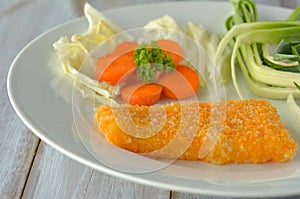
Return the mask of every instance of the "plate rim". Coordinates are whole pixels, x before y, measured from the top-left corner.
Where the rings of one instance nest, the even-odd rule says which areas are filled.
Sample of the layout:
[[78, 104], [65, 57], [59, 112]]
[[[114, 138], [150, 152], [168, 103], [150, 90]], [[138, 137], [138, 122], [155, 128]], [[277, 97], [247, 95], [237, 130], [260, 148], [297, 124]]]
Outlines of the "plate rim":
[[[300, 190], [296, 190], [287, 192], [281, 190], [276, 193], [267, 192], [263, 192], [255, 193], [250, 191], [248, 192], [239, 192], [235, 190], [214, 192], [216, 190], [206, 189], [202, 189], [201, 187], [195, 188], [182, 187], [182, 186], [174, 184], [169, 184], [151, 179], [140, 177], [143, 175], [138, 175], [130, 173], [121, 172], [109, 167], [108, 167], [100, 162], [96, 164], [79, 155], [76, 154], [68, 150], [56, 143], [52, 141], [49, 137], [45, 135], [41, 129], [33, 124], [30, 120], [22, 110], [17, 101], [11, 88], [12, 80], [12, 75], [19, 59], [26, 50], [31, 47], [31, 45], [50, 34], [58, 29], [63, 27], [72, 23], [82, 23], [85, 18], [82, 16], [64, 22], [49, 29], [36, 37], [23, 47], [21, 51], [17, 55], [12, 62], [9, 68], [7, 76], [7, 87], [6, 87], [10, 103], [18, 116], [21, 120], [35, 135], [55, 149], [63, 154], [81, 164], [97, 170], [104, 173], [127, 180], [149, 186], [154, 186], [158, 188], [162, 188], [170, 190], [199, 194], [214, 196], [249, 197], [261, 197], [288, 196], [292, 196], [300, 194]], [[158, 6], [162, 4], [184, 4], [182, 5], [191, 4], [228, 4], [228, 2], [222, 1], [182, 1], [178, 2], [169, 2], [151, 3], [135, 5], [124, 6], [105, 10], [100, 10], [101, 14], [108, 15], [109, 20], [109, 12], [115, 12], [121, 10], [134, 9], [151, 6]], [[265, 7], [274, 8], [287, 10], [291, 11], [292, 9], [281, 7], [276, 6], [259, 4], [257, 2], [257, 6], [261, 7]]]

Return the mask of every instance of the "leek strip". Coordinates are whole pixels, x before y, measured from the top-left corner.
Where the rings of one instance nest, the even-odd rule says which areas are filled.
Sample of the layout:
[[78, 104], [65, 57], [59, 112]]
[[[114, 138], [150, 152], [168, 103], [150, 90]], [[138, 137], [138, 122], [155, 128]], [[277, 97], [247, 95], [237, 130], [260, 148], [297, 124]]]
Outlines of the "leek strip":
[[280, 87], [272, 86], [255, 81], [251, 80], [249, 73], [245, 64], [240, 54], [239, 50], [243, 43], [247, 43], [245, 37], [250, 34], [245, 34], [244, 36], [242, 35], [237, 37], [236, 44], [234, 47], [232, 54], [231, 61], [231, 72], [233, 84], [240, 98], [243, 99], [243, 95], [242, 95], [240, 87], [237, 81], [236, 76], [235, 62], [238, 57], [238, 60], [244, 76], [249, 87], [253, 94], [258, 95], [264, 97], [282, 99], [282, 98], [286, 98], [288, 94], [293, 93], [297, 93], [297, 97], [300, 97], [300, 92], [297, 91], [297, 89], [293, 88]]
[[[283, 38], [289, 40], [300, 40], [300, 24], [297, 25], [299, 26], [291, 27], [284, 27], [280, 28], [264, 29], [256, 30], [242, 34], [238, 35], [237, 38], [239, 38], [240, 42], [244, 44], [259, 43], [273, 43], [280, 42]], [[234, 44], [237, 46], [240, 44]]]
[[[284, 63], [287, 61], [295, 61], [297, 60], [297, 56], [296, 55], [284, 54], [277, 54], [279, 53], [275, 54], [273, 60], [272, 59], [274, 65], [274, 62], [279, 61], [282, 61], [283, 59]], [[283, 62], [279, 62], [281, 63]]]
[[289, 21], [293, 21], [300, 20], [300, 5], [296, 7], [293, 12], [288, 18], [287, 20]]
[[[278, 21], [252, 22], [257, 20], [257, 16], [255, 2], [251, 0], [247, 0], [243, 1], [239, 0], [231, 0], [232, 3], [235, 9], [235, 14], [226, 19], [226, 27], [230, 29], [220, 43], [214, 58], [215, 63], [221, 72], [228, 70], [220, 59], [224, 53], [224, 49], [229, 45], [233, 46], [233, 48], [230, 65], [232, 81], [235, 88], [240, 98], [243, 99], [241, 89], [237, 81], [236, 72], [236, 60], [238, 63], [249, 88], [254, 95], [270, 98], [286, 98], [289, 94], [293, 94], [298, 97], [300, 96], [300, 92], [294, 87], [293, 83], [295, 80], [299, 82], [300, 75], [296, 73], [279, 71], [265, 65], [262, 49], [262, 46], [268, 43], [278, 43], [283, 39], [289, 42], [295, 40], [300, 40], [300, 26], [299, 21]], [[300, 19], [300, 5], [297, 11], [296, 9], [289, 19], [298, 20]], [[288, 68], [289, 71], [292, 68], [284, 67], [284, 69]], [[222, 74], [224, 81], [226, 76]], [[234, 41], [234, 45], [230, 44]]]
[[292, 123], [295, 127], [299, 128], [300, 126], [300, 108], [296, 103], [294, 99], [294, 96], [291, 94], [289, 94], [287, 100], [287, 109], [291, 119], [292, 119], [293, 122]]
[[[297, 56], [295, 55], [287, 54], [283, 54], [277, 53], [273, 56], [269, 54], [268, 45], [269, 44], [263, 44], [261, 50], [262, 52], [260, 53], [262, 58], [265, 63], [266, 61], [266, 65], [270, 66], [270, 67], [275, 69], [279, 68], [288, 71], [297, 72], [291, 69], [294, 68], [292, 67], [297, 68], [299, 65], [297, 61]], [[286, 61], [281, 61], [284, 60]], [[299, 72], [300, 72], [300, 71], [296, 71]]]
[[[245, 80], [250, 90], [254, 95], [262, 97], [277, 99], [286, 99], [289, 94], [293, 94], [296, 97], [300, 97], [300, 92], [295, 88], [276, 87], [267, 85], [256, 81], [252, 78], [248, 71], [246, 66], [240, 53], [238, 53], [237, 58], [240, 68], [243, 74]], [[237, 92], [240, 98], [244, 99], [240, 89]]]
[[[238, 93], [240, 93], [240, 89], [237, 82], [236, 78], [235, 65], [235, 61], [238, 51], [239, 47], [243, 45], [243, 44], [260, 43], [268, 43], [279, 42], [286, 33], [288, 31], [289, 33], [288, 38], [291, 39], [300, 39], [299, 30], [300, 32], [300, 26], [296, 27], [292, 27], [275, 29], [271, 29], [255, 30], [249, 33], [245, 33], [237, 36], [232, 55], [231, 60], [231, 72], [233, 83], [235, 87], [238, 91]], [[269, 75], [268, 76], [264, 76], [264, 78], [268, 77]], [[291, 77], [287, 78], [291, 80]], [[278, 72], [280, 71], [275, 71]]]
[[[253, 46], [252, 49], [254, 55], [255, 63], [261, 64], [264, 62], [260, 59], [262, 58], [259, 56], [259, 49], [260, 48], [261, 50], [262, 46], [261, 48], [261, 44], [255, 44], [257, 43], [251, 45]], [[259, 48], [258, 47], [258, 45], [259, 45], [259, 47]]]
[[247, 46], [245, 49], [244, 54], [246, 54], [247, 55], [246, 64], [248, 67], [249, 72], [255, 80], [260, 82], [263, 83], [275, 86], [284, 87], [294, 87], [294, 81], [300, 81], [300, 73], [296, 73], [285, 71], [281, 71], [275, 70], [263, 64], [255, 61], [253, 57], [257, 57], [257, 55], [253, 54], [256, 51], [253, 52], [251, 48]]
[[245, 0], [243, 1], [239, 1], [240, 3], [240, 7], [242, 10], [243, 15], [244, 13], [244, 19], [245, 17], [244, 21], [246, 22], [250, 22], [257, 21], [257, 12], [255, 4], [255, 2], [250, 0]]
[[235, 10], [235, 14], [233, 15], [232, 16], [233, 24], [237, 24], [247, 22], [257, 21], [257, 11], [256, 7], [255, 2], [254, 0], [242, 0], [244, 1], [238, 0], [230, 0], [231, 4], [232, 3]]
[[295, 27], [300, 26], [300, 23], [296, 21], [267, 21], [263, 22], [255, 22], [239, 24], [232, 27], [226, 34], [220, 42], [214, 59], [218, 66], [220, 62], [218, 62], [222, 56], [223, 53], [225, 49], [232, 39], [239, 35], [243, 33], [247, 33], [251, 32], [255, 30], [263, 29], [268, 30], [272, 28], [273, 29], [287, 27]]
[[[240, 55], [238, 51], [240, 50], [238, 48], [234, 48], [233, 51], [231, 59], [231, 75], [233, 83], [234, 86], [240, 98], [243, 99], [243, 94], [242, 96], [241, 90], [236, 78], [236, 72], [235, 67], [236, 69], [235, 62], [236, 61], [235, 58], [239, 55]], [[241, 58], [240, 62], [244, 64], [242, 58]]]

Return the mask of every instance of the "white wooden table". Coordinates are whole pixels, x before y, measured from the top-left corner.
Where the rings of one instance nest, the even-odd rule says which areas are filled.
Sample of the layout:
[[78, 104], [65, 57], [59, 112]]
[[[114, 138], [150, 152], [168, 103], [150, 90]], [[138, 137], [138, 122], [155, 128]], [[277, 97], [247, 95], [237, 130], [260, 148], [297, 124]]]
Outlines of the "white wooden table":
[[[19, 119], [12, 108], [8, 99], [6, 88], [6, 78], [9, 67], [14, 58], [17, 54], [27, 43], [40, 34], [53, 27], [59, 24], [83, 15], [83, 6], [86, 0], [0, 0], [0, 7], [0, 119], [0, 198], [106, 198], [159, 198], [163, 199], [174, 198], [178, 199], [185, 198], [223, 198], [184, 193], [136, 184], [128, 181], [107, 175], [82, 165], [70, 159], [46, 144], [33, 134]], [[91, 3], [100, 10], [104, 10], [112, 8], [142, 3], [157, 2], [157, 0], [148, 1], [144, 0], [93, 0]], [[299, 0], [261, 0], [256, 3], [272, 4], [278, 6], [293, 8], [300, 3]]]

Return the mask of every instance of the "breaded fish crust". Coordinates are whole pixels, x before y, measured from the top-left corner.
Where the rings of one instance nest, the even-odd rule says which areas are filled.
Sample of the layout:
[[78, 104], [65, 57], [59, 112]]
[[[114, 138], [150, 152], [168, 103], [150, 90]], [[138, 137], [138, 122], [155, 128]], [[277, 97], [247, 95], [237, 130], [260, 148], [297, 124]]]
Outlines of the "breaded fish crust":
[[193, 102], [173, 103], [155, 106], [142, 106], [122, 105], [115, 107], [104, 105], [97, 108], [94, 119], [94, 125], [97, 132], [105, 137], [108, 141], [117, 146], [136, 153], [141, 153], [156, 158], [176, 158], [188, 160], [199, 160], [216, 164], [237, 163], [264, 163], [269, 161], [282, 162], [287, 161], [295, 157], [298, 146], [285, 128], [275, 107], [265, 100], [254, 100], [227, 100], [217, 105], [212, 103]]

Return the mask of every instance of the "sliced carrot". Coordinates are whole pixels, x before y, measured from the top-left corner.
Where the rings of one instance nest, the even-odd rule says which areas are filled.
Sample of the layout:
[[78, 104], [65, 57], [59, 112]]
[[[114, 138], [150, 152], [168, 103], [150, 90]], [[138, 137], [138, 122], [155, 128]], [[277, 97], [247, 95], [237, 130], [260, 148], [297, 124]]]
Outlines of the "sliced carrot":
[[162, 40], [157, 40], [158, 47], [159, 46], [162, 50], [164, 52], [168, 52], [172, 57], [175, 64], [175, 65], [179, 64], [182, 60], [182, 50], [180, 46], [177, 42], [173, 41], [174, 40], [160, 39]]
[[100, 82], [104, 81], [113, 85], [114, 85], [118, 84], [127, 80], [128, 79], [124, 77], [128, 75], [128, 73], [129, 73], [134, 71], [135, 67], [134, 60], [133, 56], [131, 56], [127, 54], [121, 55], [117, 54], [113, 53], [115, 54], [108, 54], [100, 58], [99, 58], [95, 72], [95, 78]]
[[128, 42], [123, 42], [117, 45], [114, 50], [114, 53], [122, 54], [126, 54], [128, 53], [132, 55], [133, 56], [134, 49], [139, 45], [135, 42], [131, 42], [127, 41]]
[[183, 65], [177, 65], [176, 67], [176, 71], [170, 74], [163, 73], [160, 77], [158, 81], [158, 83], [162, 85], [164, 87], [162, 92], [164, 96], [165, 96], [172, 99], [185, 99], [190, 97], [195, 96], [200, 84], [199, 78], [196, 72], [191, 68], [187, 66]]
[[103, 80], [102, 76], [106, 68], [108, 68], [109, 65], [116, 59], [116, 55], [114, 54], [106, 54], [106, 55], [99, 58], [96, 65], [95, 76], [95, 78], [99, 81], [103, 81]]
[[132, 84], [122, 88], [121, 91], [121, 97], [124, 102], [134, 105], [145, 105], [147, 106], [152, 105], [159, 101], [163, 87], [161, 85], [153, 83], [135, 83], [137, 84]]

